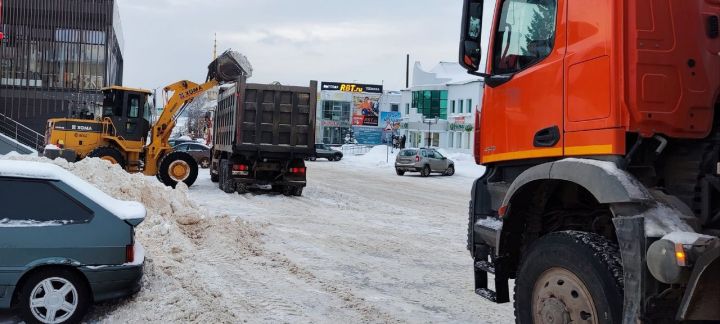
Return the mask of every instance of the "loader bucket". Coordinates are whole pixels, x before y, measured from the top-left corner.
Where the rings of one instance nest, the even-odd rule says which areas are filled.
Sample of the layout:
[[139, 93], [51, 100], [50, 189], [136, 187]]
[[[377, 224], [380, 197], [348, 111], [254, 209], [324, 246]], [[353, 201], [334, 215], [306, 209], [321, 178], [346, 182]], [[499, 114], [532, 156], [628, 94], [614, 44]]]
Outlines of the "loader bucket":
[[208, 80], [215, 79], [222, 83], [227, 82], [233, 82], [238, 80], [243, 77], [248, 78], [252, 76], [252, 72], [253, 70], [251, 64], [245, 56], [237, 52], [228, 50], [214, 60], [208, 67]]

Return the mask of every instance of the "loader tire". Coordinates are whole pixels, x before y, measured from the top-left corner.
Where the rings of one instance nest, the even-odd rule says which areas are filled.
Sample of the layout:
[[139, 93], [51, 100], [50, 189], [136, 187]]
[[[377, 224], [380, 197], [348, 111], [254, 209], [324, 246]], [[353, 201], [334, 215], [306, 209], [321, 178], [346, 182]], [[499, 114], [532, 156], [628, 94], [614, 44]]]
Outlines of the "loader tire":
[[110, 163], [119, 165], [121, 168], [125, 169], [126, 165], [125, 159], [122, 153], [117, 149], [113, 147], [99, 147], [90, 152], [87, 156], [91, 158], [99, 158], [106, 161], [110, 162]]
[[178, 182], [184, 182], [189, 188], [196, 181], [198, 174], [198, 165], [194, 158], [190, 155], [184, 152], [172, 152], [163, 157], [159, 164], [159, 177], [162, 183], [173, 188], [175, 188]]
[[566, 231], [551, 233], [538, 239], [526, 250], [516, 279], [514, 305], [516, 322], [521, 324], [540, 323], [597, 323], [602, 324], [621, 323], [623, 308], [623, 275], [620, 254], [617, 246], [607, 239], [594, 233]]

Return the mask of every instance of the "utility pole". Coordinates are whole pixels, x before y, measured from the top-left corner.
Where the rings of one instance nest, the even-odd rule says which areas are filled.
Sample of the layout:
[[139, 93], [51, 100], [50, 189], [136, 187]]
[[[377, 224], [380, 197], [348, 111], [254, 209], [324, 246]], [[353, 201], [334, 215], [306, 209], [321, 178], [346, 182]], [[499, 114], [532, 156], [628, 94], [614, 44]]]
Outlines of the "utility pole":
[[218, 34], [214, 33], [214, 39], [213, 56], [213, 62], [217, 57], [217, 35]]
[[431, 119], [426, 119], [423, 114], [422, 119], [423, 124], [428, 124], [428, 128], [427, 145], [426, 147], [429, 148], [431, 147], [431, 133], [431, 126], [434, 124], [438, 124], [440, 118], [436, 116], [435, 118]]

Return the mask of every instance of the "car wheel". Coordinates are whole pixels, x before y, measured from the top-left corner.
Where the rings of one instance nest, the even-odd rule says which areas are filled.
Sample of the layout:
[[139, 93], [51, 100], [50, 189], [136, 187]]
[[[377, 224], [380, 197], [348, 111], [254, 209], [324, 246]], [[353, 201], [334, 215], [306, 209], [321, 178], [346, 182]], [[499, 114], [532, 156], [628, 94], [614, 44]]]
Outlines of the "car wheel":
[[405, 172], [405, 171], [398, 169], [396, 169], [396, 174], [399, 176], [404, 176]]
[[317, 157], [313, 156], [308, 159], [311, 161], [316, 161], [317, 159]]
[[334, 160], [336, 161], [340, 161], [342, 160], [342, 156], [340, 155], [335, 155]]
[[210, 164], [210, 160], [207, 158], [202, 158], [199, 163], [200, 167], [204, 169], [205, 169], [209, 168]]
[[17, 298], [17, 306], [21, 317], [27, 323], [79, 323], [85, 315], [90, 304], [90, 295], [89, 290], [83, 278], [79, 275], [67, 269], [46, 269], [33, 274], [24, 283], [20, 289]]
[[444, 173], [445, 176], [453, 176], [455, 172], [455, 168], [452, 165], [448, 167], [448, 168]]
[[593, 233], [567, 231], [552, 233], [538, 239], [530, 246], [522, 260], [515, 285], [515, 301], [514, 306], [517, 323], [542, 323], [555, 320], [566, 323], [578, 323], [582, 322], [602, 324], [620, 323], [623, 310], [623, 301], [622, 266], [617, 246], [604, 237]]
[[424, 177], [429, 177], [431, 173], [431, 170], [429, 166], [427, 165], [425, 165], [421, 171], [421, 176]]
[[298, 197], [302, 196], [303, 190], [305, 188], [301, 187], [296, 187], [294, 191], [293, 190], [293, 195]]

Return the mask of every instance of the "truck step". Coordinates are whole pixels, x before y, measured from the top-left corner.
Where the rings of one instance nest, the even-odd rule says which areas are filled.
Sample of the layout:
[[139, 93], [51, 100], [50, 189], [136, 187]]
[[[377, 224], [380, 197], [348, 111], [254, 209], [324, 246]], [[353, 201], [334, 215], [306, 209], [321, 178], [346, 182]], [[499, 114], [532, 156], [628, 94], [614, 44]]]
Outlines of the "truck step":
[[495, 291], [485, 288], [479, 288], [475, 290], [476, 294], [492, 302], [497, 303], [497, 295]]
[[475, 268], [479, 270], [485, 271], [486, 273], [495, 274], [495, 265], [488, 261], [479, 261], [475, 263]]

